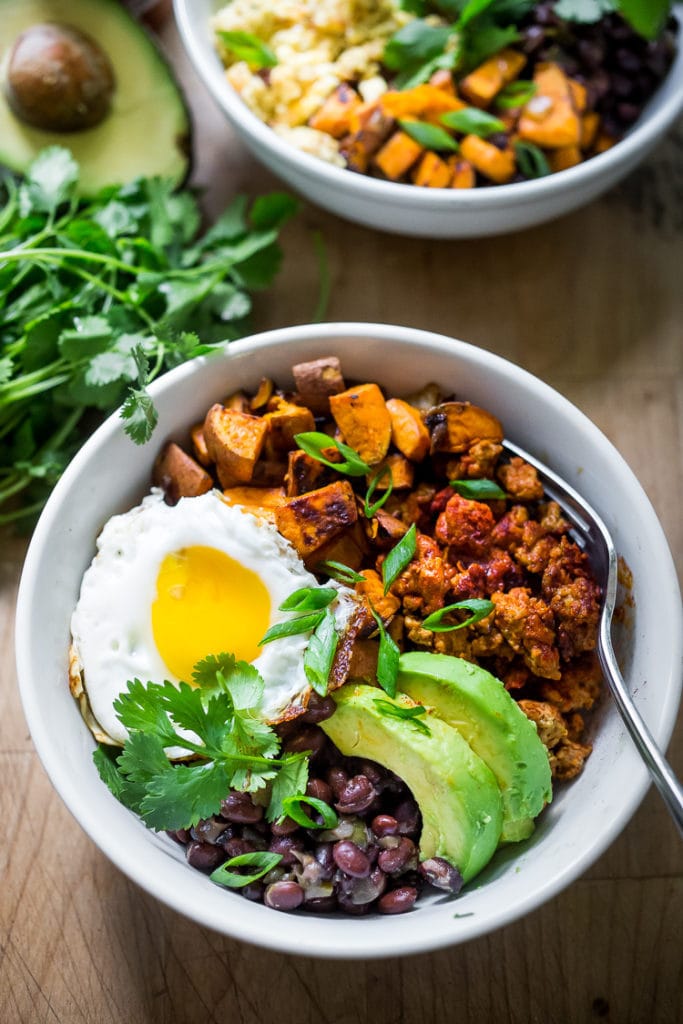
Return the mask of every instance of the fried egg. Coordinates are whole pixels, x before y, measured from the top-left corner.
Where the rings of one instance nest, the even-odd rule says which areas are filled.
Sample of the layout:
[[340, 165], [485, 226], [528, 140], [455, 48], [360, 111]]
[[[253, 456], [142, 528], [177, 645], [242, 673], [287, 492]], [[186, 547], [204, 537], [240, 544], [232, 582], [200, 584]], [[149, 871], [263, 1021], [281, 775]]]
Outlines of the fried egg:
[[[149, 682], [191, 682], [193, 665], [209, 654], [228, 652], [256, 666], [266, 685], [260, 712], [268, 721], [278, 721], [291, 706], [301, 706], [310, 690], [303, 666], [303, 656], [311, 632], [277, 639], [259, 648], [259, 641], [271, 625], [292, 617], [292, 613], [277, 610], [287, 597], [300, 588], [320, 586], [291, 546], [273, 526], [240, 507], [227, 505], [218, 491], [180, 500], [174, 507], [165, 504], [161, 491], [154, 491], [136, 508], [108, 520], [97, 541], [97, 554], [83, 577], [79, 599], [72, 616], [72, 667], [80, 674], [93, 715], [103, 731], [122, 744], [128, 735], [114, 713], [113, 702], [131, 678]], [[345, 631], [357, 605], [353, 590], [327, 582], [339, 591], [331, 606], [339, 633]]]

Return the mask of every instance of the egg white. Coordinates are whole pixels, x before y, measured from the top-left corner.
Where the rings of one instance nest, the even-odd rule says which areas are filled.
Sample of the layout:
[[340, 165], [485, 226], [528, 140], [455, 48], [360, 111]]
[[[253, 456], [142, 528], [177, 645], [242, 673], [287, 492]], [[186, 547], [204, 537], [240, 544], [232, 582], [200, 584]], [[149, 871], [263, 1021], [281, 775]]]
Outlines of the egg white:
[[[152, 627], [152, 607], [156, 597], [158, 571], [167, 554], [198, 544], [220, 550], [257, 575], [270, 593], [271, 610], [269, 625], [292, 617], [292, 613], [278, 611], [279, 605], [298, 588], [321, 586], [307, 570], [292, 546], [271, 525], [242, 508], [226, 504], [218, 491], [180, 500], [174, 507], [165, 504], [162, 492], [154, 490], [138, 507], [109, 519], [97, 540], [97, 553], [83, 577], [79, 599], [71, 620], [72, 650], [95, 720], [112, 739], [123, 744], [128, 734], [114, 713], [113, 703], [129, 679], [138, 678], [145, 682], [180, 681], [170, 672], [156, 648]], [[266, 684], [260, 711], [265, 719], [277, 721], [291, 704], [301, 704], [302, 696], [310, 689], [303, 667], [303, 655], [311, 633], [306, 633], [269, 642], [253, 662]], [[357, 607], [354, 592], [338, 584], [328, 583], [339, 591], [332, 605], [338, 631], [343, 632]]]

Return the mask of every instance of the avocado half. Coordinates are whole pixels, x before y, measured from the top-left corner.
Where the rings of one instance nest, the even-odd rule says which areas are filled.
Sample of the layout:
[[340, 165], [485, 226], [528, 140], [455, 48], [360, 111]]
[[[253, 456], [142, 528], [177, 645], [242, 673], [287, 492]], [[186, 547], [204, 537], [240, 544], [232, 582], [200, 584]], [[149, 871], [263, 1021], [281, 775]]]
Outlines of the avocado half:
[[[93, 195], [105, 186], [123, 184], [139, 176], [164, 176], [179, 185], [186, 179], [189, 169], [190, 120], [184, 101], [170, 69], [150, 37], [116, 0], [0, 0], [0, 162], [16, 173], [23, 173], [42, 147], [58, 144], [69, 149], [80, 166], [79, 192], [85, 196]], [[108, 59], [114, 74], [114, 84], [105, 114], [96, 125], [78, 131], [46, 130], [19, 118], [13, 108], [8, 72], [17, 39], [37, 25], [64, 26], [93, 40]]]
[[336, 704], [336, 712], [320, 726], [344, 755], [362, 757], [379, 763], [397, 774], [410, 789], [420, 808], [423, 824], [420, 842], [420, 855], [422, 860], [440, 856], [457, 866], [465, 882], [471, 879], [487, 864], [498, 846], [502, 824], [502, 806], [501, 795], [494, 775], [454, 728], [432, 715], [422, 719], [429, 728], [429, 736], [406, 720], [385, 716], [374, 701], [384, 701], [401, 706], [415, 706], [405, 695], [393, 700], [375, 686], [347, 684], [331, 694]]
[[527, 718], [499, 680], [482, 668], [460, 658], [424, 652], [408, 652], [399, 658], [398, 688], [417, 702], [431, 708], [436, 716], [456, 729], [477, 755], [485, 762], [496, 777], [503, 798], [503, 824], [501, 841], [514, 842], [528, 837], [534, 829], [534, 819], [552, 798], [551, 772], [547, 752], [538, 735], [535, 724]]

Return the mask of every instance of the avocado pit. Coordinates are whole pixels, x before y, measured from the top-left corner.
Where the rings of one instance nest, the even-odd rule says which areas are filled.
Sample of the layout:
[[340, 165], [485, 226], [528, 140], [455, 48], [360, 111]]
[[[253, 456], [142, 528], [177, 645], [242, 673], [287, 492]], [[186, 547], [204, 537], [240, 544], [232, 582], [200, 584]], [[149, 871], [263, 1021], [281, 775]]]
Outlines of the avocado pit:
[[109, 113], [116, 83], [114, 71], [108, 56], [93, 38], [72, 26], [53, 23], [32, 25], [18, 36], [10, 53], [6, 70], [5, 93], [9, 106], [17, 118], [27, 125], [51, 132], [77, 132], [93, 128], [102, 122]]

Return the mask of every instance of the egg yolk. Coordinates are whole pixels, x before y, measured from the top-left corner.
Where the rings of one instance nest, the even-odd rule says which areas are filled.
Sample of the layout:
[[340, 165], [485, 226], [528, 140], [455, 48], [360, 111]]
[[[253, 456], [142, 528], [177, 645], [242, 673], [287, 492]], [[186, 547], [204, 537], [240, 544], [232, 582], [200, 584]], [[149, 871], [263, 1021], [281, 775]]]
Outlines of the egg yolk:
[[209, 654], [232, 653], [239, 660], [250, 662], [260, 654], [258, 643], [268, 628], [270, 617], [270, 595], [259, 576], [223, 552], [207, 546], [192, 546], [168, 554], [162, 562], [157, 579], [157, 596], [152, 606], [152, 630], [157, 649], [167, 668], [179, 679], [191, 682], [194, 664]]

